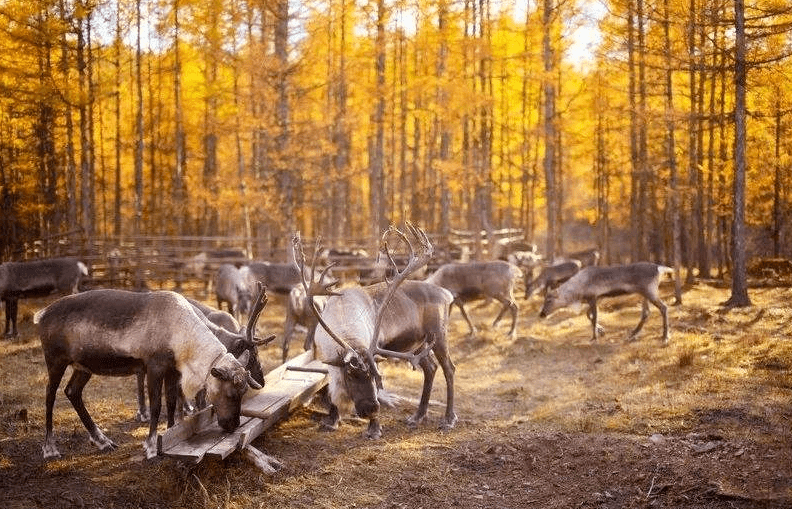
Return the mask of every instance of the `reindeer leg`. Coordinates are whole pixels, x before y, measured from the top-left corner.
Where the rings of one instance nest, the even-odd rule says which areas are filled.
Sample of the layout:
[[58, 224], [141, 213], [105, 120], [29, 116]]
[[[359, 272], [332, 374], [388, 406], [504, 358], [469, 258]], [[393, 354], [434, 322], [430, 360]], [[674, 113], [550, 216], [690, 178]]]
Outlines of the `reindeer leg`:
[[149, 433], [147, 439], [143, 442], [143, 446], [147, 459], [151, 459], [157, 455], [157, 427], [161, 411], [162, 401], [162, 389], [164, 374], [156, 370], [149, 366], [147, 370], [148, 387], [149, 403], [151, 415], [149, 422]]
[[91, 417], [84, 405], [82, 394], [84, 387], [90, 379], [92, 375], [91, 373], [80, 369], [74, 369], [71, 377], [64, 391], [81, 420], [89, 434], [89, 441], [96, 446], [102, 451], [115, 449], [118, 446], [111, 440], [100, 430]]
[[602, 334], [602, 330], [597, 321], [598, 318], [596, 298], [590, 298], [588, 304], [589, 302], [589, 308], [588, 312], [589, 318], [592, 324], [592, 342], [596, 342], [598, 335]]
[[668, 344], [668, 306], [664, 305], [666, 304], [658, 298], [652, 299], [652, 303], [660, 310], [660, 314], [663, 315], [663, 344], [666, 345]]
[[649, 300], [657, 307], [661, 314], [663, 319], [663, 344], [667, 344], [669, 339], [669, 325], [668, 320], [667, 307], [658, 297], [654, 297]]
[[18, 336], [17, 326], [18, 306], [18, 300], [14, 297], [4, 299], [5, 303], [6, 317], [6, 322], [5, 337], [10, 338]]
[[429, 355], [422, 358], [419, 362], [424, 374], [424, 378], [422, 392], [418, 407], [415, 413], [407, 421], [408, 425], [415, 426], [424, 421], [427, 415], [429, 399], [433, 382], [437, 367], [437, 365]]
[[290, 341], [293, 334], [295, 324], [290, 312], [288, 313], [284, 325], [284, 334], [282, 348], [282, 362], [285, 363], [288, 358], [289, 348]]
[[320, 431], [337, 431], [340, 421], [340, 416], [339, 411], [337, 406], [331, 402], [329, 405], [329, 414], [323, 417], [320, 422]]
[[57, 458], [61, 456], [57, 448], [52, 431], [53, 427], [53, 409], [57, 391], [67, 365], [58, 363], [56, 366], [48, 367], [48, 382], [46, 392], [46, 397], [45, 440], [42, 448], [44, 459]]
[[367, 430], [365, 433], [365, 437], [372, 439], [377, 439], [381, 438], [382, 432], [382, 428], [377, 417], [370, 417], [369, 424]]
[[640, 320], [636, 327], [630, 334], [628, 337], [628, 341], [634, 340], [642, 328], [649, 314], [648, 300], [649, 299], [645, 298], [642, 304], [642, 311]]
[[472, 337], [477, 333], [476, 329], [469, 317], [460, 299], [455, 299], [452, 304], [456, 304], [460, 310], [464, 318], [469, 326], [469, 333]]
[[458, 420], [454, 410], [454, 379], [455, 367], [448, 354], [447, 344], [444, 338], [441, 343], [436, 342], [436, 345], [433, 351], [442, 369], [446, 382], [446, 408], [444, 420], [440, 428], [446, 430], [453, 428]]
[[175, 424], [175, 416], [178, 400], [182, 403], [182, 409], [189, 405], [186, 398], [181, 390], [179, 382], [180, 378], [180, 374], [176, 371], [167, 373], [164, 380], [166, 392], [165, 392], [167, 412], [167, 427], [170, 428]]
[[150, 417], [146, 402], [145, 393], [145, 372], [141, 370], [136, 376], [137, 380], [137, 389], [138, 411], [135, 417], [136, 421], [141, 422], [148, 422]]

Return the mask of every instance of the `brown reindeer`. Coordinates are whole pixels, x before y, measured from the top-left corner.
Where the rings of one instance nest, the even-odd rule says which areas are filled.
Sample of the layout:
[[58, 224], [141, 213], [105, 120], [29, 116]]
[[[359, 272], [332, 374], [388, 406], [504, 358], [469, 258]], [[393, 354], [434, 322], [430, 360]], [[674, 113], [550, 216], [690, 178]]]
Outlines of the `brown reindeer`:
[[90, 441], [101, 450], [115, 449], [117, 445], [99, 429], [85, 408], [82, 395], [84, 387], [93, 375], [127, 376], [145, 369], [151, 414], [148, 438], [143, 443], [147, 459], [157, 455], [157, 424], [161, 408], [161, 395], [164, 384], [167, 404], [167, 424], [173, 426], [176, 403], [180, 385], [187, 397], [193, 397], [201, 390], [205, 390], [208, 402], [214, 405], [219, 425], [228, 432], [239, 426], [242, 397], [248, 387], [261, 388], [246, 368], [250, 353], [246, 351], [237, 360], [215, 336], [190, 303], [178, 293], [167, 291], [141, 293], [110, 289], [101, 289], [64, 297], [37, 313], [33, 319], [39, 326], [40, 337], [48, 373], [46, 396], [46, 431], [43, 451], [45, 459], [60, 456], [52, 432], [53, 408], [57, 389], [67, 367], [71, 365], [74, 370], [64, 391], [88, 432]]

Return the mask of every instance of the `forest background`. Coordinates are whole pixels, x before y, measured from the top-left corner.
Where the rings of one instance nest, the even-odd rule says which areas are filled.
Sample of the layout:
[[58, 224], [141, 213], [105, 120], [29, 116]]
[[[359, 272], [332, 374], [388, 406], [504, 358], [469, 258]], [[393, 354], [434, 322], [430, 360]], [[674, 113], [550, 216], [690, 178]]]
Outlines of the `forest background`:
[[[789, 256], [792, 143], [792, 6], [784, 0], [647, 0], [429, 1], [147, 0], [5, 0], [0, 7], [0, 240], [3, 260], [25, 257], [37, 240], [70, 235], [90, 250], [96, 241], [144, 234], [255, 237], [283, 244], [291, 230], [324, 237], [331, 244], [374, 239], [386, 224], [412, 220], [434, 234], [518, 227], [550, 256], [576, 244], [599, 246], [606, 262], [648, 259], [682, 264], [704, 277], [729, 271], [733, 228], [747, 225], [748, 256]], [[584, 33], [595, 42], [586, 54], [572, 49]]]

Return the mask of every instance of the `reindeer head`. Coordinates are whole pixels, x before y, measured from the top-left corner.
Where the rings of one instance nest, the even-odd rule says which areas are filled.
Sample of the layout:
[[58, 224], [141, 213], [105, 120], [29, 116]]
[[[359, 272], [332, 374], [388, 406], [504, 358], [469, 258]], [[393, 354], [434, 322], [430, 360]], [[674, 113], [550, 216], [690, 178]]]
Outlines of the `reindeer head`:
[[241, 404], [242, 398], [249, 386], [258, 390], [262, 386], [255, 381], [245, 367], [248, 362], [250, 353], [246, 351], [237, 359], [228, 353], [220, 357], [214, 364], [210, 371], [210, 375], [207, 379], [207, 400], [214, 406], [219, 424], [225, 431], [230, 432], [237, 428], [240, 422]]
[[378, 380], [380, 379], [376, 364], [373, 360], [353, 350], [348, 350], [343, 357], [336, 362], [329, 363], [341, 369], [345, 390], [354, 404], [357, 415], [362, 418], [368, 418], [376, 415], [379, 410], [378, 393]]

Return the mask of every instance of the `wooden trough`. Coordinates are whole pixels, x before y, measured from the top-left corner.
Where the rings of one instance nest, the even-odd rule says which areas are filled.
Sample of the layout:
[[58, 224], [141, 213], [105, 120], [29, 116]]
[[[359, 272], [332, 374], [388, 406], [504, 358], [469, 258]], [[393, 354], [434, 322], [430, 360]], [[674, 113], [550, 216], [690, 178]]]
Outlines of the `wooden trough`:
[[242, 415], [239, 428], [230, 433], [223, 431], [218, 424], [214, 410], [211, 406], [193, 415], [185, 417], [182, 421], [158, 436], [158, 454], [198, 464], [204, 457], [223, 459], [238, 450], [265, 472], [274, 472], [280, 463], [251, 446], [252, 441], [265, 431], [286, 418], [296, 409], [310, 402], [313, 396], [327, 384], [327, 371], [319, 361], [313, 360], [313, 351], [308, 351], [291, 359], [265, 375], [265, 385], [261, 390], [249, 391], [242, 403]]

